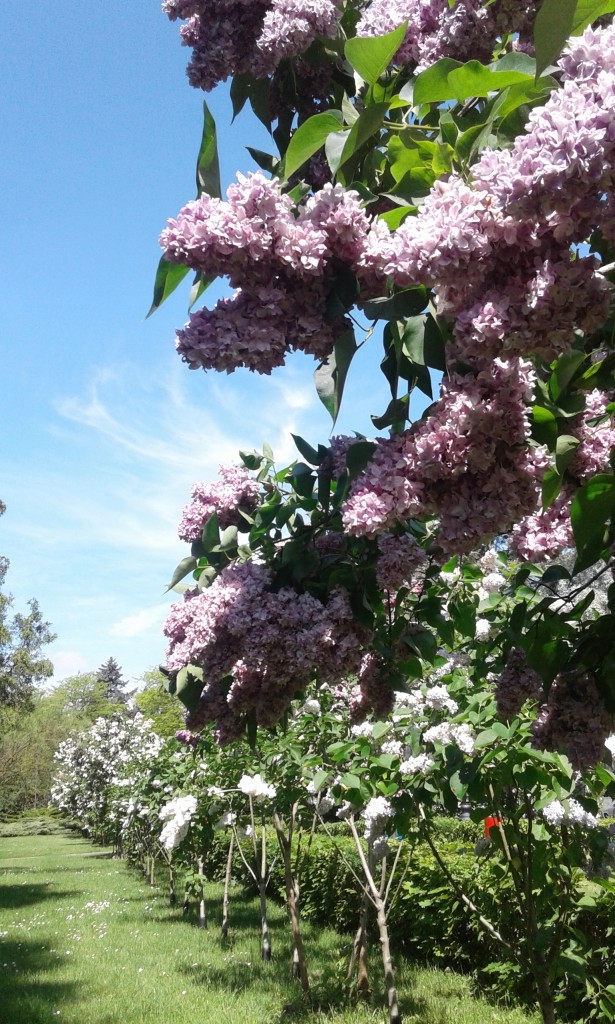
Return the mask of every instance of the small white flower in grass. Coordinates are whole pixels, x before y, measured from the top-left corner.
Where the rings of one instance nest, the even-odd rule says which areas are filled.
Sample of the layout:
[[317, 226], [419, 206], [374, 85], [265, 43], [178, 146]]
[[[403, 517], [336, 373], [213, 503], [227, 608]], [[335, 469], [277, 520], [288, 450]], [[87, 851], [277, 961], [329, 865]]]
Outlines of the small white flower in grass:
[[239, 791], [250, 797], [257, 802], [261, 802], [274, 799], [276, 795], [276, 790], [274, 786], [266, 783], [259, 773], [252, 776], [244, 774], [239, 781], [238, 786]]

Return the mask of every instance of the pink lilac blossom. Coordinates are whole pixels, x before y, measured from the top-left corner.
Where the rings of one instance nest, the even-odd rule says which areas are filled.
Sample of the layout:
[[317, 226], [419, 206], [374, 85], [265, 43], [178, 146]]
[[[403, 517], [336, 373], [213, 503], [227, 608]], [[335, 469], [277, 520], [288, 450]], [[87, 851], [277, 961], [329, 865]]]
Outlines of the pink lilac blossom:
[[396, 535], [388, 533], [378, 536], [378, 559], [376, 573], [378, 585], [384, 590], [397, 591], [403, 583], [411, 579], [413, 573], [426, 559], [425, 553], [413, 536], [408, 534]]
[[338, 337], [349, 329], [350, 321], [343, 316], [327, 323], [325, 305], [328, 287], [324, 280], [309, 282], [294, 282], [275, 274], [267, 283], [253, 284], [249, 291], [239, 290], [232, 298], [220, 300], [212, 310], [202, 309], [192, 314], [187, 324], [176, 333], [175, 347], [178, 353], [191, 369], [213, 370], [229, 373], [241, 367], [263, 374], [269, 374], [275, 368], [284, 364], [286, 354], [292, 350], [302, 351], [321, 361], [331, 352]]
[[331, 684], [359, 668], [362, 646], [367, 638], [364, 630], [355, 625], [345, 591], [333, 590], [326, 604], [306, 593], [298, 594], [287, 587], [271, 591], [272, 576], [264, 565], [250, 561], [226, 567], [204, 592], [189, 591], [181, 602], [172, 607], [164, 627], [168, 640], [167, 665], [172, 672], [186, 665], [198, 666], [205, 683], [197, 708], [188, 718], [187, 726], [195, 731], [208, 721], [216, 721], [220, 740], [232, 739], [241, 731], [246, 715], [252, 714], [260, 726], [271, 727], [278, 721], [292, 698], [316, 675]]
[[606, 710], [593, 677], [581, 671], [572, 671], [558, 675], [550, 688], [547, 701], [541, 708], [532, 728], [533, 744], [539, 749], [564, 751], [577, 771], [592, 768], [602, 757], [605, 742], [613, 727], [614, 717]]
[[368, 713], [373, 713], [378, 719], [385, 719], [393, 708], [394, 702], [394, 693], [385, 663], [374, 652], [368, 652], [362, 657], [357, 675], [356, 684], [350, 692], [348, 700], [348, 714], [350, 722], [362, 722]]
[[454, 375], [442, 382], [440, 399], [431, 408], [428, 416], [403, 434], [377, 442], [375, 453], [365, 471], [353, 482], [343, 509], [344, 526], [351, 534], [364, 535], [377, 533], [399, 521], [428, 514], [440, 516], [439, 543], [446, 552], [463, 552], [510, 528], [514, 522], [535, 509], [538, 497], [538, 484], [546, 463], [543, 450], [528, 447], [528, 426], [524, 400], [532, 381], [529, 365], [516, 360], [494, 362], [475, 376]]
[[[557, 556], [565, 549], [573, 547], [574, 542], [570, 518], [570, 506], [576, 490], [576, 486], [584, 483], [596, 473], [611, 472], [610, 455], [615, 442], [615, 427], [612, 417], [604, 419], [610, 396], [594, 389], [586, 395], [585, 411], [572, 421], [569, 429], [572, 436], [576, 436], [580, 443], [567, 470], [568, 480], [555, 501], [547, 508], [520, 521], [512, 530], [511, 547], [515, 554], [524, 559], [537, 562], [544, 561]], [[604, 420], [596, 424], [591, 422], [598, 419]]]
[[221, 530], [231, 525], [239, 526], [245, 522], [240, 515], [239, 508], [248, 513], [255, 508], [259, 495], [259, 485], [246, 468], [239, 466], [220, 466], [218, 480], [194, 485], [191, 494], [192, 500], [183, 509], [178, 531], [180, 539], [190, 543], [200, 539], [203, 528], [208, 519], [215, 513]]
[[372, 0], [358, 22], [356, 34], [360, 37], [370, 37], [385, 34], [407, 21], [406, 36], [395, 57], [395, 64], [412, 64], [418, 70], [422, 70], [443, 56], [465, 61], [471, 58], [484, 61], [490, 61], [497, 37], [515, 31], [525, 36], [530, 26], [535, 7], [533, 3], [522, 4], [515, 0], [497, 0], [490, 6], [485, 6], [483, 0], [457, 0], [453, 6], [446, 0]]
[[[594, 389], [586, 395], [584, 412], [577, 418], [573, 426], [573, 431], [580, 440], [580, 444], [576, 451], [568, 471], [582, 483], [586, 482], [592, 475], [611, 471], [610, 456], [615, 443], [615, 423], [612, 415], [607, 414], [606, 407], [612, 397]], [[592, 424], [591, 420], [598, 420], [607, 417], [605, 421]]]
[[541, 680], [537, 673], [527, 665], [525, 653], [521, 648], [514, 648], [509, 652], [505, 665], [496, 681], [495, 688], [496, 705], [498, 716], [505, 720], [510, 720], [518, 713], [527, 700], [540, 700], [543, 690]]
[[304, 52], [318, 35], [332, 36], [336, 34], [340, 13], [338, 0], [193, 0], [164, 0], [162, 8], [171, 20], [188, 19], [179, 31], [182, 43], [193, 50], [186, 72], [193, 87], [209, 91], [218, 83], [237, 73], [249, 73], [261, 78], [272, 72], [283, 59], [297, 56]]

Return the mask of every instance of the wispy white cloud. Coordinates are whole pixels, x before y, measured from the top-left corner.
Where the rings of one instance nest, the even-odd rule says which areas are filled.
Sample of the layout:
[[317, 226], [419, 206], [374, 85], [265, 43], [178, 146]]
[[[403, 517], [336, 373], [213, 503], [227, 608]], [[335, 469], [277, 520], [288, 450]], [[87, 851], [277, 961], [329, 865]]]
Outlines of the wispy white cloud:
[[146, 632], [155, 626], [161, 626], [169, 610], [168, 604], [160, 604], [144, 608], [135, 613], [125, 616], [111, 626], [108, 634], [113, 637], [133, 637]]

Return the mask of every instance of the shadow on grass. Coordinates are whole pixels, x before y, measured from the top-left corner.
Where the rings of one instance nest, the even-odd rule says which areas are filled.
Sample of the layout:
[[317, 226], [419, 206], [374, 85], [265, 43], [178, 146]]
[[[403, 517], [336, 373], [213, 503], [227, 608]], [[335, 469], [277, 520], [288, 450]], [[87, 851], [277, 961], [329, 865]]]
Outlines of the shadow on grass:
[[46, 947], [39, 943], [9, 942], [3, 941], [1, 945], [2, 969], [0, 973], [0, 1021], [4, 1024], [49, 1024], [55, 1009], [63, 1005], [77, 993], [77, 984], [51, 980], [49, 976], [63, 967], [62, 961], [55, 958]]
[[82, 896], [82, 890], [59, 890], [50, 885], [43, 883], [29, 883], [16, 885], [0, 884], [0, 909], [15, 909], [45, 902], [51, 900], [55, 902], [65, 897]]

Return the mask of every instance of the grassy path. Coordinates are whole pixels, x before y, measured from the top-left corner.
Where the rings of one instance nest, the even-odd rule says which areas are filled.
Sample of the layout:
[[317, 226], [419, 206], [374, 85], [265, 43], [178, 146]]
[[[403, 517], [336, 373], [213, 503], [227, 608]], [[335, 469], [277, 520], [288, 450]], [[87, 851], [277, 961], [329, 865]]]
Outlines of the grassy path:
[[[231, 902], [231, 938], [223, 947], [218, 937], [220, 887], [213, 885], [207, 888], [210, 927], [206, 933], [181, 918], [181, 910], [168, 908], [163, 892], [148, 889], [130, 868], [81, 839], [68, 834], [0, 839], [0, 1024], [268, 1024], [301, 1021], [305, 1024], [375, 1024], [387, 1020], [383, 1010], [363, 1007], [345, 1008], [337, 995], [348, 942], [331, 931], [306, 927], [310, 974], [321, 1008], [312, 1013], [302, 1007], [295, 983], [289, 978], [287, 925], [281, 908], [270, 908], [274, 961], [265, 965], [258, 960], [257, 907], [235, 890]], [[405, 1024], [533, 1024], [535, 1019], [519, 1011], [503, 1011], [469, 997], [465, 980], [448, 972], [401, 969], [399, 983]]]

